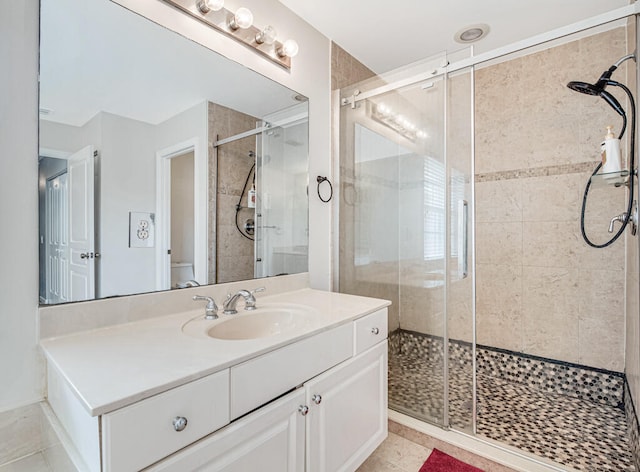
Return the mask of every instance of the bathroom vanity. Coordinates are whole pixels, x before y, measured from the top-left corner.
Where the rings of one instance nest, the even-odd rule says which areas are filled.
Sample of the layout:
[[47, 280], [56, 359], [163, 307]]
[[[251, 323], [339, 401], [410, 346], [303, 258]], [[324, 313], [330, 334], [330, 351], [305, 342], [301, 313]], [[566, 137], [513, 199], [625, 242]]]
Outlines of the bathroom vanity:
[[243, 472], [253, 470], [280, 472], [354, 471], [387, 436], [387, 301], [305, 289], [259, 298], [255, 312], [240, 310], [237, 315], [222, 315], [216, 320], [205, 320], [203, 309], [44, 340], [41, 344], [48, 362], [48, 401], [65, 430], [83, 466], [90, 471], [178, 471], [201, 470]]

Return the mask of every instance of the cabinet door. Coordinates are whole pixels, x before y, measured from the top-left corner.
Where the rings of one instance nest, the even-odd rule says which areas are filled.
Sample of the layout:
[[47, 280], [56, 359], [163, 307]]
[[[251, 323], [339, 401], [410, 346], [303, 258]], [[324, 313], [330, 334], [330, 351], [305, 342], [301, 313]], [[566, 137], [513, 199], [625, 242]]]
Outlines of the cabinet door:
[[310, 409], [307, 418], [307, 472], [354, 472], [387, 436], [387, 341], [385, 340], [367, 351], [319, 376], [306, 384], [307, 400]]
[[229, 425], [223, 429], [201, 440], [145, 470], [157, 472], [188, 472], [192, 471], [207, 472], [244, 472], [253, 471], [276, 472], [299, 472], [304, 470], [304, 452], [305, 418], [297, 409], [304, 404], [305, 394], [304, 389], [299, 389]]

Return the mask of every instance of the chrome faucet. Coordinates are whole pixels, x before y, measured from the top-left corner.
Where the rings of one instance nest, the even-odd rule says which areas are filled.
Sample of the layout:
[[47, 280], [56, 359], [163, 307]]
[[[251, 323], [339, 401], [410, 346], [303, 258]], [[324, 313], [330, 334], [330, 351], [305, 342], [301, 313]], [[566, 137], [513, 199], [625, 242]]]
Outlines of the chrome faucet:
[[217, 312], [218, 308], [213, 298], [208, 296], [202, 296], [197, 295], [193, 296], [193, 301], [201, 301], [199, 300], [208, 301], [205, 310], [205, 319], [210, 320], [214, 320], [218, 318]]
[[621, 214], [616, 216], [611, 219], [609, 229], [608, 227], [608, 232], [611, 233], [614, 231], [614, 226], [617, 221], [624, 223], [626, 221], [627, 217], [627, 213], [625, 212]]
[[248, 291], [243, 289], [238, 291], [234, 295], [228, 294], [226, 299], [223, 305], [223, 314], [236, 314], [237, 312], [236, 306], [238, 301], [240, 297], [243, 297], [245, 301], [245, 310], [256, 310], [256, 300], [253, 294], [257, 292], [261, 292], [265, 290], [265, 287], [260, 287], [252, 291]]

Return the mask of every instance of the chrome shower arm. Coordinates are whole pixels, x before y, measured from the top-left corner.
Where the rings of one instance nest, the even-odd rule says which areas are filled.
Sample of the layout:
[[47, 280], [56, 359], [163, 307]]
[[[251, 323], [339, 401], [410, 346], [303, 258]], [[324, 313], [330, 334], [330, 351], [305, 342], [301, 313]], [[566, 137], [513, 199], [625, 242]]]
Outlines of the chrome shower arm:
[[613, 66], [616, 68], [620, 66], [621, 64], [627, 60], [632, 59], [636, 60], [636, 58], [635, 53], [633, 53], [625, 56], [618, 60]]

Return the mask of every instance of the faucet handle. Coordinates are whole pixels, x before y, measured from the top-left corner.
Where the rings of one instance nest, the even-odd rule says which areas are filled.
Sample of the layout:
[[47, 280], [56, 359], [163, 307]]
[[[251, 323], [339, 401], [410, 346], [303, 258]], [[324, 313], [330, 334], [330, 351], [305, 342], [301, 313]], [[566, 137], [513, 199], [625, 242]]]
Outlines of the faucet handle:
[[208, 301], [205, 310], [205, 319], [217, 319], [218, 317], [217, 313], [218, 309], [214, 299], [209, 296], [205, 296], [195, 295], [191, 298], [195, 301]]
[[252, 296], [256, 293], [261, 292], [266, 290], [266, 288], [264, 287], [259, 287], [249, 292], [249, 297], [245, 297], [245, 310], [249, 310], [249, 311], [257, 309], [256, 304], [256, 300], [254, 296]]

